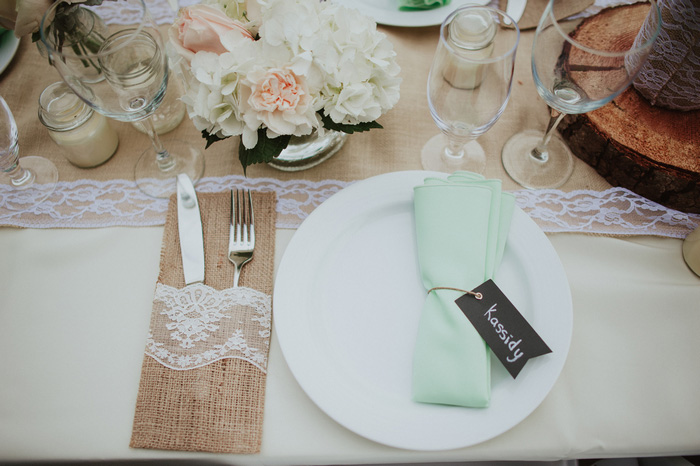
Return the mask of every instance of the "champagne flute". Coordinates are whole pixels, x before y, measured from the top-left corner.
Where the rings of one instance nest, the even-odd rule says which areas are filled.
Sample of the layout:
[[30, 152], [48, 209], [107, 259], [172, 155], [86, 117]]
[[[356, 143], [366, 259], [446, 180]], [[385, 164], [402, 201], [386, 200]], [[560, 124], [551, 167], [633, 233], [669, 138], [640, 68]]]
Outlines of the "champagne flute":
[[[50, 60], [68, 86], [92, 108], [108, 117], [127, 122], [142, 121], [153, 146], [144, 152], [134, 167], [134, 177], [139, 188], [147, 195], [159, 198], [167, 198], [176, 191], [176, 176], [185, 172], [194, 182], [200, 178], [204, 169], [204, 159], [200, 149], [185, 141], [174, 141], [169, 150], [165, 148], [153, 125], [152, 116], [165, 96], [169, 75], [167, 60], [158, 28], [149, 13], [143, 0], [116, 0], [110, 2], [129, 12], [135, 23], [126, 25], [109, 24], [105, 32], [90, 25], [102, 23], [100, 6], [70, 4], [72, 0], [58, 0], [49, 8], [42, 19], [40, 32]], [[78, 34], [71, 33], [78, 30], [85, 31]], [[82, 24], [80, 28], [75, 27], [76, 23]]]
[[[505, 109], [510, 96], [516, 51], [520, 33], [514, 22], [504, 13], [493, 8], [478, 6], [468, 6], [456, 10], [446, 18], [441, 27], [439, 42], [431, 68], [427, 87], [428, 101], [432, 117], [441, 132], [429, 140], [422, 150], [421, 157], [423, 168], [427, 170], [452, 172], [458, 170], [467, 170], [481, 174], [487, 165], [484, 150], [475, 139], [492, 127]], [[509, 22], [515, 26], [510, 29], [503, 28], [498, 25]]]
[[541, 18], [537, 28], [532, 51], [532, 72], [537, 91], [550, 109], [550, 121], [544, 134], [535, 130], [529, 130], [513, 135], [502, 148], [502, 163], [509, 176], [522, 186], [535, 189], [556, 188], [565, 183], [573, 172], [574, 159], [567, 145], [555, 132], [556, 127], [566, 114], [581, 114], [597, 109], [608, 103], [628, 87], [640, 70], [660, 29], [660, 12], [655, 0], [650, 0], [651, 8], [643, 27], [651, 33], [642, 39], [632, 35], [624, 40], [606, 41], [606, 35], [594, 34], [573, 38], [572, 33], [580, 22], [556, 20], [563, 2], [556, 0], [550, 0]]
[[0, 192], [7, 190], [4, 196], [4, 208], [13, 211], [23, 211], [28, 210], [48, 198], [54, 191], [57, 183], [58, 175], [57, 167], [50, 161], [42, 157], [32, 156], [19, 158], [18, 135], [18, 128], [12, 113], [6, 101], [0, 95], [0, 168], [4, 174], [0, 179], [0, 184], [3, 188]]

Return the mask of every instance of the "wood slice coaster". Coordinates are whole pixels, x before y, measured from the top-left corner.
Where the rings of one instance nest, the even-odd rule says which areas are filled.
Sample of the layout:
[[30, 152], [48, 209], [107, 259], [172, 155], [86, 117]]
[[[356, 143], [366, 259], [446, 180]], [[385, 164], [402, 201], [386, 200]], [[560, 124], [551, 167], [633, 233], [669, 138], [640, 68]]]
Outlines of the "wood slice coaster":
[[[660, 204], [687, 212], [700, 213], [700, 111], [682, 112], [653, 106], [632, 87], [600, 109], [584, 114], [567, 116], [559, 126], [559, 130], [574, 154], [590, 165], [612, 185], [624, 187]], [[628, 47], [634, 39], [649, 10], [649, 4], [634, 5], [607, 9], [597, 15], [583, 21], [573, 34], [575, 38], [580, 36], [597, 37], [606, 43], [618, 43]], [[596, 79], [596, 71], [591, 71], [585, 79]]]

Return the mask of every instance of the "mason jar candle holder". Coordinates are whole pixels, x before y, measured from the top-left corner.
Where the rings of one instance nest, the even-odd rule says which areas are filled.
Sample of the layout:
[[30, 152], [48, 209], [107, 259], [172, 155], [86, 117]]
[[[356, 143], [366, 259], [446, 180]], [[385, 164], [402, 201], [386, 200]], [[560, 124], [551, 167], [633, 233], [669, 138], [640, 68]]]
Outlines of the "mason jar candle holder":
[[64, 82], [57, 82], [48, 86], [41, 94], [39, 100], [39, 119], [48, 130], [49, 134], [53, 141], [63, 149], [63, 154], [69, 162], [78, 167], [89, 168], [103, 164], [113, 156], [118, 146], [118, 135], [105, 116], [92, 110], [89, 106], [74, 94]]

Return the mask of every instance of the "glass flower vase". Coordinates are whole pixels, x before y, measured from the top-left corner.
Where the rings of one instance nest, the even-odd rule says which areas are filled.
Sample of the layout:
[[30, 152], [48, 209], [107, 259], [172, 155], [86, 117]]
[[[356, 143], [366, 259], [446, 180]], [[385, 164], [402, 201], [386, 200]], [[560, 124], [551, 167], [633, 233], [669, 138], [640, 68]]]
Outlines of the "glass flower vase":
[[341, 149], [348, 135], [342, 132], [329, 130], [325, 130], [321, 133], [315, 130], [309, 136], [292, 136], [289, 145], [274, 159], [267, 164], [272, 167], [282, 171], [301, 171], [315, 166], [325, 161]]

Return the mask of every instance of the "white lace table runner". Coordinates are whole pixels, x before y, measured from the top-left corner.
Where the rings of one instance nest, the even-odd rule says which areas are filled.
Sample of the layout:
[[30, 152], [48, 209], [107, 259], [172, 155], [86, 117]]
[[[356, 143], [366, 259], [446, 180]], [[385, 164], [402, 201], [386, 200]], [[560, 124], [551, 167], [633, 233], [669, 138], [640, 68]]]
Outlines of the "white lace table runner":
[[[566, 193], [558, 190], [514, 190], [517, 204], [546, 232], [574, 232], [609, 235], [650, 235], [683, 238], [700, 225], [700, 215], [680, 212], [660, 205], [623, 188], [611, 188], [602, 192], [581, 190]], [[122, 180], [101, 181], [81, 180], [61, 183], [51, 197], [30, 211], [22, 212], [9, 212], [2, 207], [12, 202], [12, 190], [0, 188], [0, 225], [33, 228], [94, 228], [120, 226], [152, 226], [164, 224], [168, 201], [152, 199], [142, 194], [132, 181]], [[261, 191], [274, 191], [278, 195], [276, 228], [297, 228], [315, 208], [332, 195], [352, 183], [338, 180], [310, 181], [300, 179], [284, 181], [271, 178], [248, 178], [238, 175], [220, 177], [206, 177], [197, 183], [197, 192], [218, 192], [240, 187]]]

